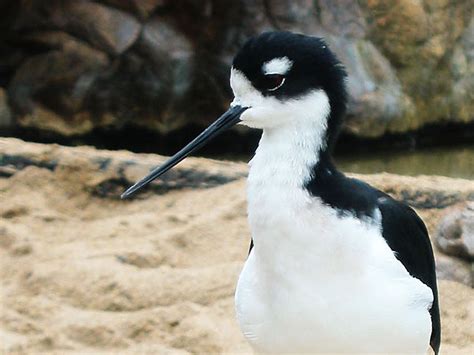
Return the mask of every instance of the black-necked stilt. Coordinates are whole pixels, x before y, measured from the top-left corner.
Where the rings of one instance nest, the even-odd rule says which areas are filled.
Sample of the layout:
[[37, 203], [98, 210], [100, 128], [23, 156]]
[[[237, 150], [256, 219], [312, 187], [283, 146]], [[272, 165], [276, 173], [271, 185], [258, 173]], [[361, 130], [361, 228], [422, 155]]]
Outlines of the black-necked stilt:
[[425, 354], [430, 345], [438, 354], [440, 341], [440, 324], [434, 258], [427, 231], [422, 221], [413, 210], [361, 181], [349, 178], [337, 170], [330, 157], [346, 108], [345, 70], [322, 39], [285, 32], [269, 32], [250, 39], [234, 58], [230, 79], [235, 98], [229, 110], [187, 146], [124, 193], [122, 197], [127, 197], [168, 170], [221, 131], [239, 122], [245, 125], [264, 130], [255, 157], [251, 160], [248, 181], [248, 217], [252, 234], [251, 250], [239, 279], [235, 298], [238, 321], [245, 336], [256, 351], [274, 353], [396, 353]]

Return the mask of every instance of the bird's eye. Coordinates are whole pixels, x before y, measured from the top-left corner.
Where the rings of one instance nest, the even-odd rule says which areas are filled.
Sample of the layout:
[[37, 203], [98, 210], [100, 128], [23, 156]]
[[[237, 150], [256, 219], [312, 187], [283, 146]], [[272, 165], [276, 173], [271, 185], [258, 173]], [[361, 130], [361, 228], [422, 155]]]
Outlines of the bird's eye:
[[271, 91], [277, 90], [279, 88], [284, 84], [285, 80], [285, 76], [280, 74], [269, 74], [265, 75], [265, 82], [264, 80], [266, 90]]

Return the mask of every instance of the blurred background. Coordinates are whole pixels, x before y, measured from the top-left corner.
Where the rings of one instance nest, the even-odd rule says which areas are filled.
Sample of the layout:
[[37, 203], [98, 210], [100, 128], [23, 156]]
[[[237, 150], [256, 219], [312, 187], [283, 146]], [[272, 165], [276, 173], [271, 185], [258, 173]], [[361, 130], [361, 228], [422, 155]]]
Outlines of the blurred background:
[[118, 194], [157, 164], [188, 142], [226, 109], [232, 98], [228, 77], [233, 56], [250, 36], [269, 30], [288, 30], [324, 37], [347, 68], [350, 99], [347, 120], [336, 150], [336, 159], [343, 170], [354, 174], [415, 207], [428, 225], [435, 248], [440, 286], [445, 354], [474, 353], [474, 294], [473, 285], [474, 231], [474, 25], [472, 0], [101, 0], [0, 0], [0, 251], [3, 305], [0, 320], [0, 342], [7, 353], [67, 352], [112, 353], [214, 353], [250, 351], [235, 324], [232, 298], [236, 280], [248, 249], [249, 234], [246, 219], [245, 180], [248, 162], [258, 142], [260, 132], [236, 126], [197, 153], [204, 158], [189, 158], [132, 201], [119, 201]]
[[[232, 57], [249, 36], [265, 31], [278, 29], [296, 31], [324, 37], [349, 71], [348, 85], [351, 96], [348, 119], [337, 151], [344, 168], [361, 172], [391, 171], [405, 174], [436, 173], [449, 176], [473, 177], [474, 107], [474, 26], [471, 0], [405, 1], [294, 1], [276, 0], [208, 1], [124, 0], [78, 1], [2, 0], [0, 4], [0, 134], [42, 142], [58, 142], [69, 145], [88, 144], [111, 149], [125, 148], [133, 151], [171, 154], [226, 109], [231, 99], [228, 79]], [[201, 153], [247, 160], [258, 141], [259, 133], [236, 129], [211, 144]]]

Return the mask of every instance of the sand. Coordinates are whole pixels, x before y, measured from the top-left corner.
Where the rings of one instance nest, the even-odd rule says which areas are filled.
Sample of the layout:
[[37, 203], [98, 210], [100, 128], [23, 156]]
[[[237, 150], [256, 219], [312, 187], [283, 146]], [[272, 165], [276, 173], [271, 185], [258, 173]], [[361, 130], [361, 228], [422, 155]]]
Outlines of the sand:
[[[54, 168], [31, 166], [20, 169], [5, 166], [0, 179], [0, 238], [1, 282], [0, 341], [3, 352], [31, 354], [42, 352], [55, 354], [90, 353], [129, 354], [144, 353], [168, 354], [249, 353], [250, 349], [241, 335], [234, 317], [233, 298], [236, 281], [248, 251], [249, 233], [246, 219], [245, 181], [241, 174], [246, 172], [245, 164], [215, 162], [204, 159], [192, 159], [182, 166], [227, 175], [229, 182], [212, 186], [171, 188], [158, 194], [147, 193], [132, 201], [122, 201], [107, 193], [97, 193], [97, 185], [104, 189], [104, 181], [110, 181], [113, 168], [99, 170], [90, 164], [91, 157], [113, 157], [112, 166], [118, 161], [150, 160], [162, 158], [121, 152], [96, 151], [91, 148], [63, 148], [56, 146], [33, 145], [14, 140], [2, 139], [0, 149], [15, 149], [31, 159], [56, 157], [60, 163]], [[457, 282], [440, 280], [440, 288], [443, 328], [443, 348], [445, 354], [474, 354], [474, 289]], [[427, 218], [437, 217], [438, 212], [419, 210]], [[133, 167], [135, 175], [140, 175], [144, 167]]]

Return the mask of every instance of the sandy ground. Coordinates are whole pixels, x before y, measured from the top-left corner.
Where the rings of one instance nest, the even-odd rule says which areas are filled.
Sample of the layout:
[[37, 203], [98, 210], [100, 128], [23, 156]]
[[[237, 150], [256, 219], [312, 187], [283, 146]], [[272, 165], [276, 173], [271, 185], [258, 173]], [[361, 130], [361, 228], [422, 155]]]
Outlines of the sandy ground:
[[[0, 236], [1, 284], [0, 343], [5, 353], [95, 353], [126, 354], [149, 353], [163, 354], [212, 353], [249, 353], [250, 349], [241, 335], [234, 318], [233, 295], [237, 278], [247, 254], [249, 235], [246, 219], [245, 180], [241, 178], [229, 183], [209, 188], [184, 188], [159, 195], [149, 194], [132, 201], [96, 197], [87, 190], [93, 175], [84, 175], [74, 164], [53, 170], [30, 166], [7, 178], [0, 178]], [[440, 287], [443, 334], [443, 354], [474, 354], [474, 290], [460, 283], [441, 280]], [[433, 217], [433, 212], [421, 211], [424, 216]], [[193, 164], [205, 164], [204, 160], [195, 160]]]

